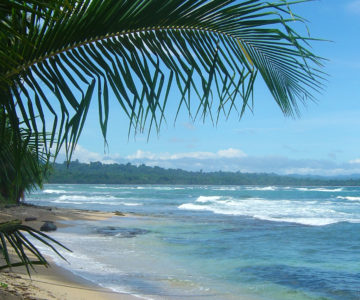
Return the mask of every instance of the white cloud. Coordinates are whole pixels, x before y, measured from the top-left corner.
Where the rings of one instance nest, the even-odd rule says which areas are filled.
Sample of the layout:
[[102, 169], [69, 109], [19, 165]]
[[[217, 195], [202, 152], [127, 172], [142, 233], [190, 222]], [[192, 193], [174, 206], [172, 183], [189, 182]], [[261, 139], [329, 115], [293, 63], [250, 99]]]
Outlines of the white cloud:
[[[116, 154], [112, 155], [103, 154], [102, 156], [100, 153], [90, 151], [86, 149], [79, 145], [77, 145], [73, 154], [72, 159], [73, 161], [77, 160], [82, 163], [86, 163], [95, 162], [99, 161], [105, 164], [119, 163], [121, 159], [120, 155]], [[66, 156], [64, 148], [63, 150], [62, 148], [57, 158], [57, 162], [62, 162], [62, 161], [66, 160]]]
[[229, 148], [229, 149], [224, 150], [220, 150], [216, 153], [221, 157], [231, 158], [242, 157], [246, 157], [247, 155], [242, 151], [238, 149]]
[[156, 154], [154, 154], [150, 152], [139, 150], [137, 150], [134, 154], [126, 156], [125, 158], [130, 160], [141, 159], [147, 159], [152, 160], [156, 158]]
[[[311, 175], [326, 175], [330, 176], [339, 175], [360, 174], [360, 158], [341, 163], [331, 159], [321, 159], [317, 160], [311, 159], [293, 159], [283, 156], [249, 156], [239, 149], [232, 148], [219, 150], [216, 152], [209, 152], [155, 153], [148, 151], [138, 150], [133, 154], [123, 157], [118, 154], [101, 154], [90, 151], [78, 145], [73, 156], [73, 160], [77, 159], [81, 162], [86, 163], [97, 161], [104, 163], [120, 163], [145, 164], [149, 166], [157, 166], [165, 168], [182, 169], [190, 171], [198, 171], [202, 169], [207, 172], [223, 170], [222, 171], [260, 173], [294, 174]], [[64, 157], [64, 152], [57, 161], [61, 162]]]
[[245, 157], [246, 155], [244, 152], [238, 149], [228, 148], [230, 149], [220, 150], [217, 152], [189, 152], [172, 154], [168, 153], [159, 153], [157, 154], [145, 151], [137, 150], [134, 154], [126, 156], [126, 159], [133, 160], [142, 160], [140, 159], [149, 160], [158, 160], [162, 161], [169, 160], [171, 161], [183, 159], [195, 159], [199, 160], [214, 159], [228, 158]]

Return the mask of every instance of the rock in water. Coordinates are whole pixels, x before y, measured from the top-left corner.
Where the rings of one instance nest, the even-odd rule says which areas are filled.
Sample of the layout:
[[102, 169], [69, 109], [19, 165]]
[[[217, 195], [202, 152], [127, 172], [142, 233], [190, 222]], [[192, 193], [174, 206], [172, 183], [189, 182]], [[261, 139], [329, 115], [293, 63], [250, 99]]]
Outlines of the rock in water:
[[52, 221], [44, 221], [44, 224], [41, 226], [40, 231], [44, 231], [47, 232], [52, 231], [56, 231], [57, 227]]

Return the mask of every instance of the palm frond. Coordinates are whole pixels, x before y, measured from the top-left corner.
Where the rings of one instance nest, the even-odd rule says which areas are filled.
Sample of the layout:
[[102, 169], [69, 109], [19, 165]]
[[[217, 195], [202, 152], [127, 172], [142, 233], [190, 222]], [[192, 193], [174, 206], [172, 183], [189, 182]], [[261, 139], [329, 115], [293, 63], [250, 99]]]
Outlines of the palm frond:
[[[28, 274], [30, 277], [30, 268], [34, 268], [33, 265], [41, 265], [48, 266], [48, 262], [46, 259], [27, 237], [22, 233], [26, 233], [50, 248], [62, 258], [65, 259], [57, 250], [53, 245], [59, 246], [69, 251], [71, 251], [63, 245], [49, 236], [28, 226], [20, 224], [22, 221], [14, 220], [9, 222], [0, 223], [0, 249], [6, 264], [1, 266], [0, 269], [22, 266], [25, 266]], [[21, 261], [13, 262], [12, 263], [9, 252], [9, 244], [14, 251], [17, 257]]]
[[[306, 1], [290, 1], [280, 0], [272, 2], [257, 0], [238, 1], [232, 0], [91, 0], [69, 0], [64, 7], [63, 1], [54, 1], [51, 6], [42, 5], [40, 14], [28, 9], [36, 6], [34, 0], [26, 7], [18, 4], [13, 10], [27, 20], [15, 22], [23, 34], [11, 40], [1, 39], [0, 46], [0, 102], [9, 115], [14, 129], [17, 125], [16, 115], [30, 131], [42, 133], [47, 151], [55, 145], [57, 153], [64, 144], [70, 157], [80, 135], [91, 103], [96, 98], [98, 102], [100, 128], [106, 140], [110, 98], [116, 98], [122, 111], [129, 119], [131, 128], [136, 132], [147, 127], [159, 129], [165, 117], [165, 108], [169, 101], [170, 90], [177, 90], [180, 97], [176, 99], [179, 111], [184, 107], [193, 116], [217, 120], [221, 114], [228, 116], [231, 111], [237, 111], [241, 117], [247, 107], [252, 107], [254, 84], [259, 73], [262, 77], [280, 108], [287, 116], [298, 113], [298, 103], [314, 99], [313, 93], [322, 88], [321, 58], [309, 51], [313, 38], [296, 33], [291, 24], [305, 21], [290, 10], [293, 4]], [[48, 115], [52, 115], [52, 133], [50, 139], [46, 134]], [[14, 20], [9, 17], [2, 23], [13, 29]]]

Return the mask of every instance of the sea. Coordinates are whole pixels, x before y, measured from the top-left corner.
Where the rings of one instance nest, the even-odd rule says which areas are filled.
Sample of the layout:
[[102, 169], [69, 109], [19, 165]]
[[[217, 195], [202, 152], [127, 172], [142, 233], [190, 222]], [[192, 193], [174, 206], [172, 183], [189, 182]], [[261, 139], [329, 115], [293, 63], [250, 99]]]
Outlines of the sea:
[[67, 221], [71, 226], [59, 229], [50, 235], [70, 248], [73, 252], [62, 251], [67, 263], [43, 245], [37, 245], [45, 254], [51, 256], [55, 263], [77, 275], [116, 292], [132, 294], [142, 299], [212, 299], [277, 300], [317, 299], [360, 300], [360, 187], [340, 187], [221, 186], [143, 185], [94, 185], [47, 184], [44, 188], [28, 195], [26, 201], [35, 205], [111, 212], [119, 211], [130, 215], [113, 217], [103, 221]]

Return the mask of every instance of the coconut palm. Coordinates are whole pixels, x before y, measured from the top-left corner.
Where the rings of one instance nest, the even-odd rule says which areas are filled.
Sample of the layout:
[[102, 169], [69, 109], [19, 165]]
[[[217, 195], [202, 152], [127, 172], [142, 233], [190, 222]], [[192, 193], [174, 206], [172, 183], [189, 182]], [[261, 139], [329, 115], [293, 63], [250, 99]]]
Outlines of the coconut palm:
[[[276, 102], [285, 115], [298, 114], [298, 104], [313, 99], [313, 93], [321, 87], [321, 59], [309, 50], [312, 38], [298, 33], [292, 28], [305, 21], [291, 11], [292, 4], [309, 1], [215, 0], [71, 0], [63, 1], [27, 0], [3, 0], [0, 6], [1, 21], [0, 62], [0, 81], [1, 105], [8, 115], [12, 127], [19, 132], [24, 127], [43, 136], [47, 152], [53, 151], [55, 155], [64, 146], [69, 158], [80, 136], [91, 102], [97, 101], [100, 127], [106, 141], [110, 99], [116, 99], [120, 106], [119, 114], [129, 119], [130, 128], [136, 132], [145, 128], [160, 128], [166, 114], [166, 105], [171, 101], [189, 111], [191, 117], [208, 117], [215, 122], [223, 113], [226, 117], [233, 110], [241, 117], [247, 107], [252, 108], [253, 90], [257, 77], [262, 77]], [[169, 99], [170, 91], [178, 91], [178, 99]]]
[[43, 152], [44, 146], [44, 142], [41, 135], [34, 133], [30, 133], [28, 129], [21, 128], [20, 136], [16, 136], [15, 132], [12, 128], [8, 118], [4, 111], [0, 109], [0, 138], [1, 142], [0, 147], [0, 197], [8, 203], [15, 203], [19, 204], [22, 197], [24, 197], [24, 192], [29, 192], [39, 187], [41, 188], [45, 177], [47, 176], [49, 169], [49, 160], [47, 154]]
[[[30, 191], [41, 186], [49, 168], [49, 160], [47, 156], [43, 151], [44, 142], [35, 133], [30, 133], [28, 129], [21, 128], [20, 137], [16, 137], [7, 116], [4, 111], [0, 109], [0, 201], [0, 207], [6, 204], [10, 204], [19, 203], [21, 197], [25, 191]], [[28, 226], [22, 224], [20, 220], [14, 220], [0, 223], [0, 249], [3, 260], [0, 264], [0, 270], [11, 267], [24, 266], [30, 276], [30, 268], [34, 265], [48, 265], [47, 260], [39, 251], [29, 238], [30, 236], [54, 250], [62, 258], [61, 254], [56, 250], [55, 245], [68, 249], [52, 238], [47, 235]], [[10, 256], [8, 248], [13, 248], [12, 253], [16, 253], [17, 260]], [[32, 258], [28, 255], [32, 253]]]
[[[166, 115], [166, 106], [170, 101], [178, 107], [178, 112], [183, 108], [188, 111], [191, 118], [209, 118], [215, 123], [223, 114], [226, 118], [233, 111], [241, 117], [246, 109], [252, 109], [255, 83], [259, 76], [265, 82], [275, 101], [285, 115], [296, 115], [299, 111], [298, 104], [314, 100], [313, 94], [322, 87], [322, 59], [309, 51], [312, 38], [295, 30], [305, 21], [290, 10], [294, 4], [310, 1], [261, 0], [44, 0], [2, 0], [0, 4], [0, 109], [6, 116], [15, 145], [25, 145], [21, 142], [23, 133], [36, 136], [36, 142], [43, 144], [43, 156], [48, 160], [51, 152], [56, 157], [61, 148], [65, 148], [68, 160], [76, 146], [92, 102], [97, 101], [100, 128], [106, 142], [110, 104], [114, 98], [120, 106], [118, 114], [129, 119], [129, 130], [136, 132], [154, 128], [159, 131]], [[22, 166], [14, 162], [21, 161], [26, 151], [15, 151], [16, 158], [11, 166], [17, 173]]]

